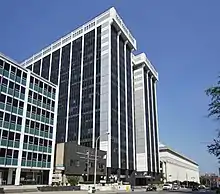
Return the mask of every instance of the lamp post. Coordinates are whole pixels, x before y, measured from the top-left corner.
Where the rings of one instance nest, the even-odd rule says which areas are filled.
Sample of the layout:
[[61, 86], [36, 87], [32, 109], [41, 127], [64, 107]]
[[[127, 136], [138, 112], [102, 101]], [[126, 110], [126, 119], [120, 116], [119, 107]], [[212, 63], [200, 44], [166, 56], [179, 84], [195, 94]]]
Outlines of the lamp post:
[[[96, 177], [97, 171], [96, 173], [97, 169], [97, 153], [98, 141], [102, 135], [101, 135], [97, 137], [95, 144], [95, 159], [94, 174], [94, 188], [96, 184]], [[111, 133], [107, 132], [106, 134], [102, 134], [104, 135], [108, 135]]]

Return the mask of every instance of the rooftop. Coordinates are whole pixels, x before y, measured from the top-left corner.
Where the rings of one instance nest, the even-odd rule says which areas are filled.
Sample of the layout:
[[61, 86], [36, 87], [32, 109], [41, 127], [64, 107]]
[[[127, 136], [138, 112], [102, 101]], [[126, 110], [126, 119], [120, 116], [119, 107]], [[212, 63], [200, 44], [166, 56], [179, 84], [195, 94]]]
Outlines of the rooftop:
[[8, 62], [13, 64], [18, 67], [22, 70], [26, 72], [28, 72], [28, 71], [34, 76], [46, 83], [54, 87], [58, 87], [56, 85], [51, 82], [50, 82], [47, 80], [41, 77], [33, 72], [32, 72], [29, 70], [25, 68], [20, 66], [17, 62], [4, 54], [0, 52], [0, 58], [1, 58]]
[[189, 158], [175, 151], [171, 148], [161, 143], [159, 143], [159, 151], [162, 152], [168, 152], [187, 161], [198, 166], [198, 164], [196, 162]]
[[64, 36], [47, 47], [43, 49], [39, 52], [35, 54], [28, 59], [22, 62], [20, 66], [27, 66], [38, 60], [42, 57], [45, 56], [69, 43], [74, 40], [78, 38], [84, 34], [94, 29], [98, 26], [112, 19], [120, 28], [121, 32], [127, 37], [128, 41], [133, 47], [135, 50], [136, 48], [136, 41], [131, 33], [125, 25], [123, 21], [118, 14], [115, 8], [113, 7], [103, 13], [81, 26], [75, 30]]
[[154, 76], [156, 79], [156, 80], [160, 79], [158, 77], [158, 73], [150, 61], [147, 57], [145, 53], [141, 53], [137, 55], [133, 55], [132, 59], [134, 63], [134, 65], [137, 65], [142, 64], [146, 65], [151, 72]]

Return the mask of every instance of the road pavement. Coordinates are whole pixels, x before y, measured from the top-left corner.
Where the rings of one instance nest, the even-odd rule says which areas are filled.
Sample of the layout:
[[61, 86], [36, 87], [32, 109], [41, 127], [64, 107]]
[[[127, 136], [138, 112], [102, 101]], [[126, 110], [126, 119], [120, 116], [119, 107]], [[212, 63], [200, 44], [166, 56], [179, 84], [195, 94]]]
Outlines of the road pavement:
[[[192, 191], [188, 189], [182, 189], [174, 191], [159, 191], [153, 192], [155, 191], [150, 191], [146, 192], [145, 190], [141, 189], [136, 189], [133, 191], [128, 192], [118, 191], [119, 192], [113, 191], [101, 191], [97, 191], [96, 194], [128, 194], [215, 194], [215, 192], [211, 191], [207, 191], [203, 190], [199, 191]], [[45, 194], [88, 194], [88, 192], [86, 191], [62, 191], [64, 192], [58, 191], [60, 192], [45, 192]], [[40, 193], [44, 194], [44, 192], [40, 192], [34, 193], [36, 192], [33, 192], [29, 193], [25, 193], [28, 194], [40, 194]]]

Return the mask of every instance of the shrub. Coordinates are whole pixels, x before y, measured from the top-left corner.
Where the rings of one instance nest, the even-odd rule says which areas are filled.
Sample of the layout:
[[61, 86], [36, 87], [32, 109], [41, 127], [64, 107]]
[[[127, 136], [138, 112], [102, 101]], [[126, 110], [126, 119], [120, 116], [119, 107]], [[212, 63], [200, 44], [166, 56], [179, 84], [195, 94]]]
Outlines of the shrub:
[[79, 177], [75, 176], [69, 176], [67, 177], [68, 183], [72, 186], [73, 186], [77, 185], [79, 181]]

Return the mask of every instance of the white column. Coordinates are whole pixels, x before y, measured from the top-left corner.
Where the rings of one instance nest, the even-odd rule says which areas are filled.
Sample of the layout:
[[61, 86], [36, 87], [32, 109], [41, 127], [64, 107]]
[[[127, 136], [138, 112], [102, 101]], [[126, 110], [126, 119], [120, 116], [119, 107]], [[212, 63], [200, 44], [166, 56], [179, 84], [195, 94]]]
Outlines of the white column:
[[[22, 125], [21, 129], [20, 142], [23, 142], [24, 140], [24, 136], [25, 128], [26, 118], [25, 120], [26, 116], [27, 109], [28, 95], [29, 91], [30, 77], [31, 73], [29, 72], [27, 72], [27, 76], [26, 87], [25, 94], [24, 105], [23, 114]], [[19, 148], [18, 159], [18, 163], [16, 171], [15, 180], [15, 185], [20, 185], [20, 181], [21, 165], [22, 157], [23, 143], [20, 143]]]
[[121, 146], [120, 135], [121, 137], [120, 132], [120, 62], [119, 57], [120, 59], [119, 48], [120, 50], [119, 43], [120, 41], [119, 40], [121, 32], [120, 30], [117, 35], [117, 58], [118, 74], [118, 163], [119, 163], [118, 167], [121, 168]]
[[95, 29], [95, 39], [94, 54], [94, 82], [93, 89], [94, 87], [93, 98], [93, 135], [92, 148], [95, 148], [95, 140], [96, 142], [95, 135], [95, 122], [96, 116], [95, 118], [96, 102], [96, 61], [97, 45], [97, 26]]
[[[148, 147], [147, 142], [147, 132], [146, 121], [147, 123], [146, 118], [146, 113], [147, 115], [146, 111], [147, 111], [145, 107], [146, 107], [145, 103], [146, 104], [145, 98], [146, 100], [146, 92], [145, 88], [148, 86], [145, 87], [145, 75], [144, 68], [141, 68], [142, 72], [143, 90], [142, 88], [143, 92], [143, 105], [144, 121], [144, 131], [145, 147], [145, 169], [146, 171], [150, 170], [148, 168], [148, 154], [147, 145]], [[148, 98], [148, 94], [147, 92], [147, 96]]]
[[[135, 108], [134, 99], [134, 82], [133, 78], [134, 80], [133, 69], [133, 63], [131, 62], [131, 83], [132, 99], [132, 119], [133, 117], [132, 122], [133, 122], [132, 125], [133, 142], [133, 156], [134, 166], [133, 166], [136, 171], [136, 150], [135, 146], [136, 144], [135, 129], [135, 121], [134, 106]], [[131, 53], [131, 60], [132, 62], [132, 51]]]
[[[153, 134], [152, 141], [154, 149], [154, 153], [152, 153], [152, 155], [154, 154], [154, 160], [152, 157], [152, 160], [156, 161], [154, 162], [155, 172], [157, 172], [156, 156], [156, 143], [155, 130], [156, 130], [154, 112], [155, 114], [154, 105], [154, 100], [153, 89], [154, 91], [153, 82], [153, 77], [151, 76], [150, 80], [151, 84], [150, 82], [151, 88], [150, 87], [151, 93], [151, 100], [152, 114], [151, 112], [152, 116], [152, 124], [153, 128], [152, 126]], [[153, 167], [153, 164], [152, 165]]]
[[129, 168], [129, 155], [128, 151], [129, 153], [128, 145], [129, 141], [128, 143], [128, 112], [127, 108], [128, 110], [127, 106], [128, 108], [127, 95], [127, 55], [126, 48], [128, 41], [126, 41], [124, 45], [124, 60], [125, 68], [124, 66], [125, 70], [125, 107], [126, 123], [126, 166], [128, 170]]
[[51, 52], [50, 57], [50, 65], [49, 69], [48, 80], [50, 81], [51, 74], [52, 64], [52, 53], [54, 52]]
[[109, 21], [109, 52], [108, 50], [109, 54], [109, 79], [108, 81], [109, 85], [108, 83], [109, 88], [108, 99], [108, 128], [109, 132], [108, 139], [107, 158], [107, 167], [111, 167], [111, 64], [112, 66], [111, 61], [111, 26], [113, 22], [113, 19], [112, 19], [110, 20]]
[[[42, 63], [43, 63], [43, 57], [41, 57], [40, 61], [41, 60], [41, 64], [40, 64], [40, 76], [42, 75]], [[43, 56], [43, 50], [41, 51], [41, 56]], [[34, 66], [32, 67], [32, 71], [34, 70]], [[34, 64], [33, 64], [34, 65]]]
[[8, 171], [7, 184], [7, 185], [11, 185], [12, 183], [13, 169], [9, 168]]
[[80, 89], [80, 100], [79, 104], [80, 102], [79, 107], [79, 121], [78, 136], [78, 145], [80, 145], [81, 131], [81, 117], [82, 101], [82, 90], [83, 74], [83, 65], [84, 49], [84, 34], [83, 32], [82, 39], [82, 48], [81, 63], [81, 74]]
[[55, 109], [54, 116], [53, 132], [52, 147], [51, 160], [51, 164], [49, 174], [49, 179], [48, 184], [51, 185], [52, 183], [52, 179], [54, 166], [55, 150], [56, 140], [57, 124], [57, 120], [58, 106], [59, 90], [59, 85], [56, 89], [55, 105], [54, 111]]
[[16, 171], [15, 180], [15, 184], [16, 186], [20, 185], [20, 177], [21, 171], [21, 167], [17, 167]]
[[0, 172], [0, 185], [2, 185], [2, 178], [3, 180], [2, 176], [2, 172]]
[[149, 88], [149, 78], [148, 80], [149, 76], [149, 70], [146, 74], [146, 78], [147, 82], [146, 85], [147, 83], [147, 95], [148, 99], [147, 97], [148, 105], [148, 121], [149, 135], [148, 133], [149, 137], [150, 143], [149, 141], [150, 147], [150, 153], [151, 169], [151, 173], [152, 171], [152, 165], [153, 167], [152, 162], [152, 145], [151, 132], [152, 128], [151, 127], [151, 121], [150, 116], [152, 113], [150, 111], [150, 105], [151, 107], [150, 100], [150, 95], [149, 90], [152, 88]]
[[71, 78], [71, 74], [72, 58], [72, 48], [73, 40], [70, 45], [70, 58], [69, 69], [69, 73], [68, 88], [68, 92], [67, 105], [67, 109], [66, 124], [66, 131], [65, 138], [65, 142], [67, 142], [68, 138], [68, 127], [69, 121], [68, 123], [69, 119], [69, 110], [70, 94], [70, 88]]
[[[154, 95], [155, 93], [154, 97], [155, 105], [155, 109], [156, 113], [155, 111], [156, 115], [155, 113], [156, 117], [155, 116], [156, 123], [156, 127], [155, 125], [156, 129], [155, 129], [157, 132], [157, 142], [154, 143], [158, 144], [158, 149], [156, 151], [158, 155], [159, 159], [160, 158], [159, 147], [159, 132], [158, 121], [158, 117], [157, 102], [157, 91], [156, 87], [157, 85], [157, 81], [154, 82], [154, 88], [153, 86], [154, 90]], [[156, 138], [155, 136], [155, 140], [156, 142]]]

